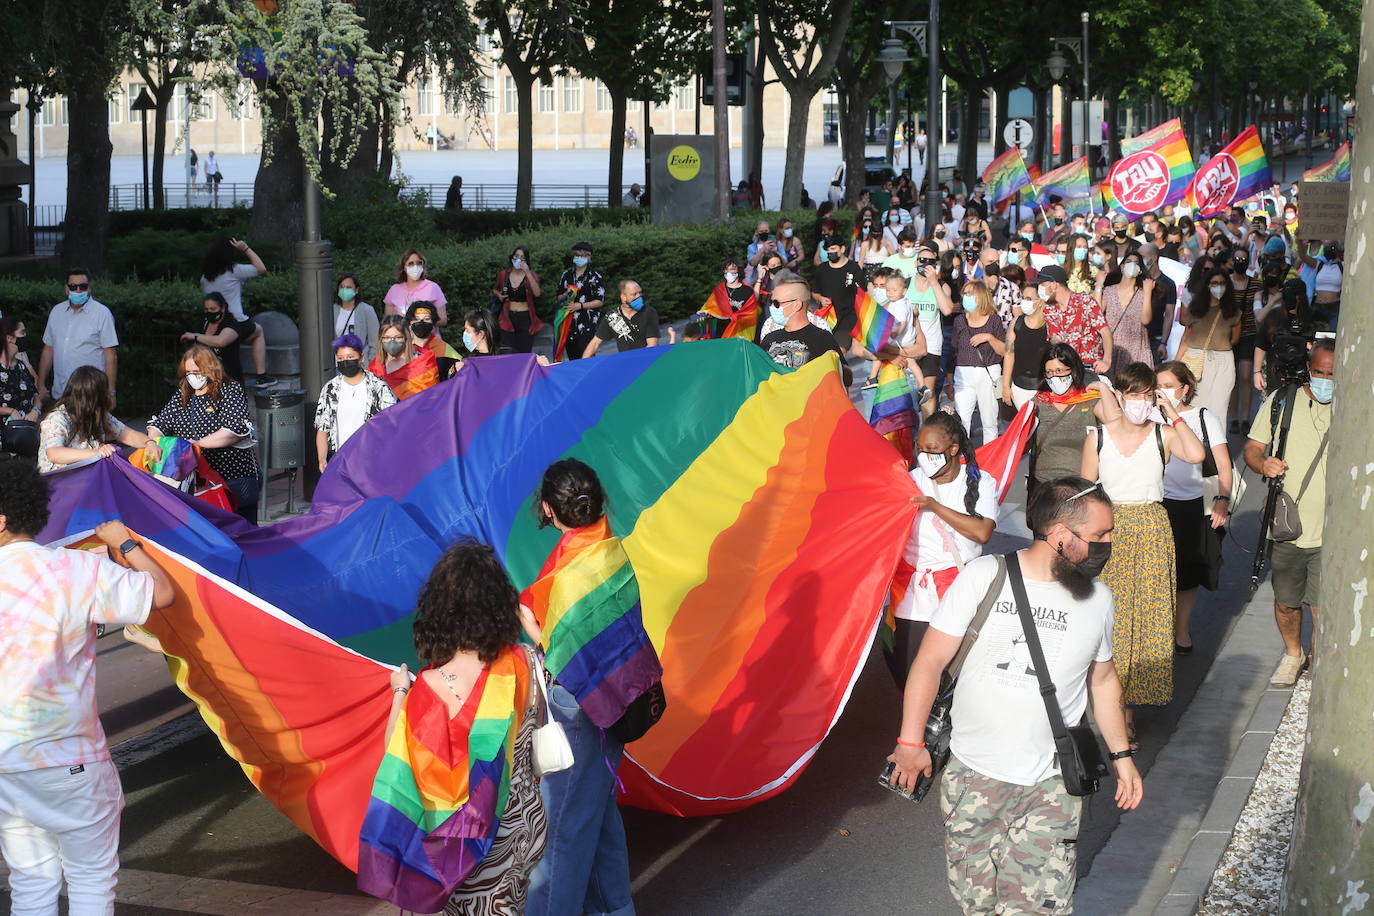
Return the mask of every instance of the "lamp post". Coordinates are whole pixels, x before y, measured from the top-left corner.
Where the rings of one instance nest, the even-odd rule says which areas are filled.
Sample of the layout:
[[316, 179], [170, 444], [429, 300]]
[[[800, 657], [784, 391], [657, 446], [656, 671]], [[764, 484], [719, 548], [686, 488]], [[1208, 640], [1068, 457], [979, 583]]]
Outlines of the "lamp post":
[[927, 21], [885, 21], [886, 25], [892, 30], [892, 37], [885, 42], [884, 54], [893, 49], [894, 41], [903, 58], [899, 61], [893, 56], [884, 59], [881, 52], [879, 56], [890, 81], [900, 75], [902, 67], [909, 59], [895, 39], [896, 30], [900, 30], [913, 38], [927, 58], [928, 72], [926, 173], [927, 190], [925, 203], [926, 223], [929, 232], [941, 221], [942, 210], [939, 188], [940, 115], [938, 102], [941, 93], [939, 20], [941, 0], [930, 0], [928, 17]]
[[132, 111], [137, 111], [140, 116], [142, 136], [142, 169], [143, 185], [142, 190], [143, 206], [145, 210], [150, 209], [149, 178], [148, 135], [147, 119], [148, 111], [156, 109], [156, 104], [144, 85], [140, 90], [138, 95], [130, 107]]
[[[1059, 47], [1067, 48], [1082, 66], [1083, 80], [1082, 118], [1083, 123], [1082, 140], [1083, 144], [1082, 151], [1087, 160], [1090, 179], [1092, 174], [1092, 162], [1089, 153], [1090, 140], [1089, 117], [1089, 100], [1090, 94], [1088, 53], [1088, 27], [1090, 18], [1086, 11], [1081, 14], [1083, 28], [1082, 37], [1051, 37], [1051, 53], [1045, 64], [1053, 81], [1058, 82], [1068, 73], [1068, 61], [1060, 51]], [[1072, 143], [1068, 136], [1071, 131], [1064, 131], [1066, 145]]]
[[[896, 85], [902, 74], [906, 64], [911, 60], [905, 49], [903, 42], [895, 36], [895, 29], [893, 36], [885, 40], [877, 58], [883, 68], [889, 87], [889, 104], [890, 118], [895, 132], [896, 120]], [[910, 148], [915, 138], [909, 135], [905, 137], [907, 147], [908, 171], [911, 167]], [[907, 105], [908, 115], [907, 122], [911, 120], [910, 116], [911, 106], [909, 93], [906, 93], [908, 101]]]
[[[28, 113], [27, 129], [29, 173], [28, 218], [28, 253], [32, 255], [36, 254], [36, 236], [35, 223], [36, 215], [35, 184], [36, 166], [35, 151], [36, 119], [42, 108], [43, 101], [34, 88], [29, 87], [27, 94], [26, 108]], [[1309, 166], [1310, 164], [1310, 143], [1309, 145]]]

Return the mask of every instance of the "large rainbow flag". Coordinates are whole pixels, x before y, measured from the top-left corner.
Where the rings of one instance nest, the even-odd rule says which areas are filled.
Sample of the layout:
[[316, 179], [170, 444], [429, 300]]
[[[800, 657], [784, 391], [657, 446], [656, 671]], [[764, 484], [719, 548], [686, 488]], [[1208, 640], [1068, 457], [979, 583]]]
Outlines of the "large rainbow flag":
[[[557, 531], [537, 528], [533, 496], [545, 467], [561, 457], [578, 457], [597, 470], [608, 490], [609, 519], [636, 571], [644, 626], [662, 662], [667, 714], [644, 738], [630, 745], [621, 769], [626, 802], [682, 815], [715, 814], [743, 808], [783, 791], [797, 778], [837, 719], [866, 659], [885, 591], [912, 520], [914, 490], [899, 457], [852, 407], [832, 356], [783, 372], [754, 345], [733, 340], [646, 349], [545, 368], [528, 355], [493, 356], [375, 416], [338, 452], [318, 485], [310, 514], [261, 529], [166, 486], [122, 460], [103, 460], [51, 474], [52, 518], [41, 539], [49, 543], [119, 516], [173, 563], [179, 601], [148, 624], [175, 660], [179, 681], [260, 792], [347, 867], [357, 868], [360, 829], [383, 752], [382, 735], [390, 702], [386, 665], [417, 662], [410, 636], [415, 596], [444, 547], [466, 534], [496, 545], [518, 590], [534, 582], [557, 543]], [[397, 462], [397, 444], [424, 442]]]
[[1020, 147], [1012, 147], [990, 162], [982, 174], [982, 179], [987, 187], [987, 199], [995, 206], [1005, 201], [1021, 189], [1032, 184]]
[[1303, 172], [1302, 181], [1351, 181], [1351, 145], [1348, 140], [1340, 146], [1330, 160], [1323, 164]]
[[[1043, 206], [1048, 204], [1051, 195], [1060, 197], [1068, 210], [1068, 202], [1075, 200], [1088, 201], [1091, 187], [1086, 155], [1043, 174], [1035, 183], [1037, 191], [1036, 202]], [[1078, 210], [1069, 212], [1083, 212]]]
[[1137, 216], [1185, 198], [1196, 170], [1179, 118], [1175, 118], [1137, 136], [1121, 142], [1123, 158], [1113, 164], [1101, 186], [1103, 206]]
[[1262, 142], [1255, 126], [1250, 125], [1198, 170], [1189, 189], [1190, 204], [1195, 208], [1197, 216], [1210, 217], [1226, 212], [1233, 203], [1245, 200], [1270, 187], [1272, 181]]

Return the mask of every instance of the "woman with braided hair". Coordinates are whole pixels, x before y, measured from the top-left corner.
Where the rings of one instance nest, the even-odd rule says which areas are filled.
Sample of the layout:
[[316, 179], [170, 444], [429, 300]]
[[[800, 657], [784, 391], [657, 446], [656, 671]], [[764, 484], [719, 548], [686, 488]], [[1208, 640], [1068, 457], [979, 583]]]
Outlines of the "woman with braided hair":
[[915, 462], [910, 476], [922, 495], [914, 498], [919, 508], [892, 587], [891, 601], [895, 644], [889, 661], [900, 688], [903, 684], [938, 602], [965, 564], [981, 554], [994, 531], [999, 506], [995, 480], [978, 467], [972, 443], [959, 418], [939, 410], [926, 419], [917, 436]]

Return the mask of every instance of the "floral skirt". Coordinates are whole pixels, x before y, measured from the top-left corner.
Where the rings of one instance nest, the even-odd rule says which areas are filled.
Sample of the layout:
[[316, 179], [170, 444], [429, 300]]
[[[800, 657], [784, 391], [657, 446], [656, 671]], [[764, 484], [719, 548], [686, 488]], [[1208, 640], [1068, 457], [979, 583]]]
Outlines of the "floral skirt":
[[1114, 505], [1115, 524], [1110, 558], [1100, 578], [1111, 590], [1115, 606], [1112, 653], [1124, 688], [1124, 702], [1128, 705], [1164, 705], [1172, 701], [1176, 572], [1174, 543], [1168, 515], [1161, 503]]

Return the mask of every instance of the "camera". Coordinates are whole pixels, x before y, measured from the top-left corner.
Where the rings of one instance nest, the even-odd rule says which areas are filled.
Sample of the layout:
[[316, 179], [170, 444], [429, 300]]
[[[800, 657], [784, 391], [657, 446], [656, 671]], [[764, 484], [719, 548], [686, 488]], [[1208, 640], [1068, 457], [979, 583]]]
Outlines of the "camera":
[[1308, 349], [1317, 337], [1310, 319], [1305, 324], [1298, 310], [1298, 296], [1302, 293], [1293, 283], [1284, 287], [1282, 307], [1285, 317], [1285, 326], [1274, 335], [1272, 347], [1266, 358], [1273, 379], [1279, 384], [1305, 385], [1308, 380]]

